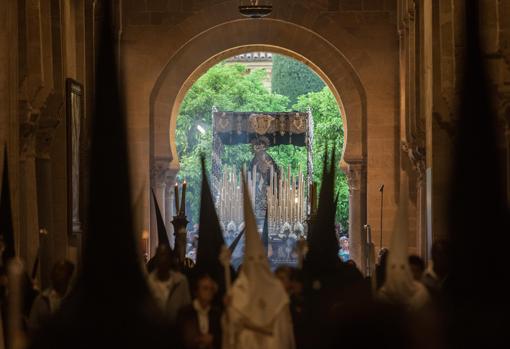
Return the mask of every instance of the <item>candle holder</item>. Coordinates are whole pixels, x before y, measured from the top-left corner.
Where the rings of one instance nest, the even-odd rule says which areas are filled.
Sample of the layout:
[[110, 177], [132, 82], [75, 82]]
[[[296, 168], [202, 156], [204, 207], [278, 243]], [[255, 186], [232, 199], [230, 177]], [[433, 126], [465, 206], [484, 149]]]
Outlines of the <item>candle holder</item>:
[[179, 266], [180, 264], [181, 266], [184, 262], [186, 254], [187, 238], [187, 225], [189, 222], [184, 214], [180, 214], [173, 217], [172, 224], [174, 228], [175, 243], [174, 246], [174, 252], [177, 258]]

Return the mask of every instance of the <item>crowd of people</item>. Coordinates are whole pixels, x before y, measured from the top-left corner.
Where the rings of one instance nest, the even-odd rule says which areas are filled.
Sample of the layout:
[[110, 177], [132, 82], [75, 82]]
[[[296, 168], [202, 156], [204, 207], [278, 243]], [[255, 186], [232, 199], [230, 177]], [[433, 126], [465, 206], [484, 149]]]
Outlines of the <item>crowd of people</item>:
[[[171, 249], [165, 245], [158, 245], [152, 270], [147, 271], [147, 282], [153, 298], [164, 317], [170, 332], [178, 336], [178, 343], [174, 337], [172, 347], [191, 349], [222, 349], [223, 331], [225, 325], [226, 309], [230, 301], [228, 292], [219, 299], [218, 294], [218, 281], [207, 273], [185, 273], [176, 262]], [[313, 330], [314, 325], [310, 323], [314, 313], [320, 309], [323, 320], [317, 324], [326, 328], [335, 322], [324, 323], [324, 319], [335, 319], [354, 310], [363, 312], [364, 308], [353, 308], [342, 303], [360, 304], [363, 299], [390, 306], [399, 306], [403, 304], [392, 304], [389, 298], [383, 297], [381, 291], [385, 284], [387, 273], [392, 271], [388, 267], [388, 257], [391, 251], [385, 248], [380, 251], [376, 268], [375, 287], [370, 291], [370, 280], [363, 277], [353, 262], [345, 263], [339, 258], [338, 269], [334, 272], [339, 279], [328, 285], [330, 289], [325, 292], [339, 291], [338, 285], [342, 285], [344, 295], [351, 295], [339, 302], [335, 295], [318, 301], [312, 292], [317, 290], [307, 290], [306, 270], [284, 265], [278, 267], [274, 272], [275, 277], [279, 280], [288, 297], [288, 306], [291, 315], [288, 319], [293, 330], [294, 341], [297, 348], [311, 348], [321, 343], [314, 336]], [[24, 331], [29, 336], [41, 329], [65, 300], [72, 287], [73, 276], [75, 267], [70, 261], [64, 260], [55, 263], [51, 275], [51, 286], [39, 292], [27, 275], [25, 283], [23, 314]], [[439, 239], [432, 247], [432, 261], [426, 266], [422, 258], [413, 254], [408, 257], [408, 263], [414, 281], [423, 285], [427, 295], [428, 303], [413, 311], [441, 309], [443, 301], [443, 290], [447, 283], [449, 273], [448, 256], [450, 250], [449, 243]], [[2, 270], [2, 294], [1, 301], [4, 318], [6, 318], [6, 298], [9, 288], [4, 268]], [[306, 309], [312, 304], [315, 309]], [[324, 310], [324, 303], [330, 310]], [[312, 284], [312, 289], [319, 287]], [[328, 337], [323, 333], [320, 337]]]

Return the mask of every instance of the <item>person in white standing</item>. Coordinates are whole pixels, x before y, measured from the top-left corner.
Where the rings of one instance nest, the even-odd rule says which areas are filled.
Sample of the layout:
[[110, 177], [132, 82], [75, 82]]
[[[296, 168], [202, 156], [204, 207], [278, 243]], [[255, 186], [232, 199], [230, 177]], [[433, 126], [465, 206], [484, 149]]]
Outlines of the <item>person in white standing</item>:
[[238, 348], [249, 349], [295, 349], [292, 321], [289, 306], [289, 298], [283, 286], [270, 270], [269, 263], [264, 246], [259, 236], [246, 184], [243, 180], [244, 202], [244, 214], [246, 229], [245, 254], [241, 270], [231, 289], [228, 293], [226, 316], [224, 323], [224, 331], [223, 348], [228, 349]]

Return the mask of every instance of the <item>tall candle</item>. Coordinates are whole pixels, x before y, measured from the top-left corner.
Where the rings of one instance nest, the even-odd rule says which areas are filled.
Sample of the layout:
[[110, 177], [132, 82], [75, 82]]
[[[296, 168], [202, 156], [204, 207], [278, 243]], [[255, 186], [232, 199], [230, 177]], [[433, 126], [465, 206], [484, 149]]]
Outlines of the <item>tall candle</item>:
[[183, 216], [185, 215], [186, 197], [186, 189], [187, 185], [186, 181], [184, 181], [182, 186], [182, 190], [181, 207], [182, 214]]
[[313, 212], [315, 213], [317, 209], [317, 184], [315, 181], [313, 184], [313, 206], [314, 210]]
[[149, 252], [149, 233], [147, 230], [143, 230], [142, 235], [142, 239], [144, 243], [144, 252], [143, 250], [144, 258]]
[[311, 192], [310, 209], [310, 214], [313, 214], [315, 209], [315, 184], [313, 181], [311, 184]]
[[175, 204], [175, 208], [176, 216], [179, 215], [179, 193], [178, 184], [176, 181], [174, 188], [175, 194], [174, 192]]

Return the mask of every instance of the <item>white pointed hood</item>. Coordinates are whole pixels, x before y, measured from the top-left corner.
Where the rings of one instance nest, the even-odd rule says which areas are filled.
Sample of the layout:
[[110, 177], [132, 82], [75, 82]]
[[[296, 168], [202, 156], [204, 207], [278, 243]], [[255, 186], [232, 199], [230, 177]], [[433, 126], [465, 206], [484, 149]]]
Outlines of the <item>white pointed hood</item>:
[[426, 289], [421, 283], [414, 281], [408, 260], [408, 242], [409, 228], [408, 205], [409, 199], [407, 181], [404, 181], [400, 194], [399, 206], [395, 223], [395, 228], [392, 236], [386, 269], [386, 279], [384, 284], [380, 291], [380, 297], [392, 303], [402, 304], [411, 308], [419, 308], [427, 303], [429, 297]]
[[245, 235], [245, 250], [244, 259], [240, 273], [233, 285], [232, 292], [232, 307], [241, 314], [248, 326], [273, 332], [274, 322], [283, 309], [289, 302], [288, 296], [281, 283], [270, 270], [269, 263], [264, 246], [257, 231], [257, 228], [247, 185], [243, 177], [244, 209], [244, 217], [246, 226]]

